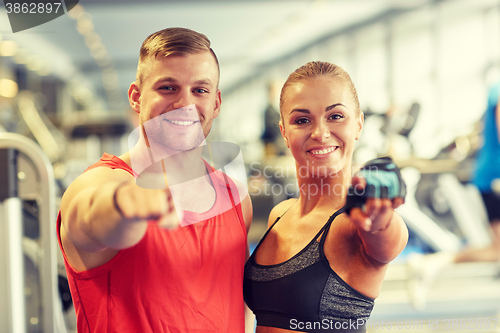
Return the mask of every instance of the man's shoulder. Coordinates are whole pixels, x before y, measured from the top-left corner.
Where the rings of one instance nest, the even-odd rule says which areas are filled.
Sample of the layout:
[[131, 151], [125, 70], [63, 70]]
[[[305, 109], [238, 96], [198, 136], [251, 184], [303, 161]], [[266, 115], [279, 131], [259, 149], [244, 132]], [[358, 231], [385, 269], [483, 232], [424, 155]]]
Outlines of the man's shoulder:
[[232, 177], [226, 173], [220, 170], [214, 170], [211, 174], [212, 179], [216, 179], [216, 183], [213, 184], [218, 186], [225, 187], [234, 192], [240, 197], [240, 201], [248, 195], [248, 190], [246, 184], [234, 177]]
[[100, 160], [88, 167], [85, 172], [101, 167], [104, 167], [110, 169], [119, 169], [124, 170], [133, 175], [133, 173], [132, 169], [125, 161], [118, 157], [110, 154], [104, 153]]
[[130, 168], [128, 170], [122, 163], [126, 165], [123, 161], [119, 163], [119, 158], [112, 155], [106, 154], [98, 161], [90, 166], [81, 174], [75, 179], [72, 182], [66, 190], [63, 196], [63, 200], [76, 195], [81, 191], [85, 189], [102, 186], [105, 183], [111, 181], [128, 181], [133, 174]]

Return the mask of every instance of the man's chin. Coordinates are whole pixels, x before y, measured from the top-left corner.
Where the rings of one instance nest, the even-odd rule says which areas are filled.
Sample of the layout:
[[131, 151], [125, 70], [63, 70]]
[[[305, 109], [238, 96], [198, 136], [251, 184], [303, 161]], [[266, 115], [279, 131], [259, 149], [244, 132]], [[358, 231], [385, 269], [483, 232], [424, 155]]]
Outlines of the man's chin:
[[[165, 144], [161, 146], [161, 151], [160, 153], [166, 157], [178, 154], [191, 152], [198, 148], [202, 146], [204, 142], [204, 140], [202, 140], [202, 141], [190, 143], [183, 143], [167, 145]], [[157, 155], [156, 153], [155, 151], [155, 155]]]

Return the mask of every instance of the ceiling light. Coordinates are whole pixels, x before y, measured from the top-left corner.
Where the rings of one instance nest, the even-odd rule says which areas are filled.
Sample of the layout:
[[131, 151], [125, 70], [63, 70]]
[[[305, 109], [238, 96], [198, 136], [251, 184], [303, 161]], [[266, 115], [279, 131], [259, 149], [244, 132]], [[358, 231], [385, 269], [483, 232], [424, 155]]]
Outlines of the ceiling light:
[[91, 31], [91, 32], [86, 33], [84, 37], [85, 37], [85, 42], [87, 46], [91, 49], [95, 48], [102, 44], [100, 36], [95, 33], [96, 32]]
[[8, 98], [12, 98], [16, 96], [18, 91], [18, 86], [16, 82], [9, 79], [0, 79], [0, 96]]
[[73, 19], [77, 19], [81, 13], [82, 13], [84, 9], [82, 8], [84, 7], [79, 4], [77, 4], [73, 9], [66, 13]]
[[102, 48], [92, 49], [90, 53], [96, 59], [103, 59], [107, 57], [108, 55], [108, 53], [105, 47], [104, 46], [100, 47]]
[[83, 14], [80, 14], [77, 20], [77, 29], [81, 34], [85, 34], [86, 32], [93, 31], [94, 27], [92, 17], [90, 14], [86, 13], [81, 13]]
[[0, 43], [0, 56], [8, 57], [16, 55], [18, 49], [17, 45], [14, 41], [6, 40]]

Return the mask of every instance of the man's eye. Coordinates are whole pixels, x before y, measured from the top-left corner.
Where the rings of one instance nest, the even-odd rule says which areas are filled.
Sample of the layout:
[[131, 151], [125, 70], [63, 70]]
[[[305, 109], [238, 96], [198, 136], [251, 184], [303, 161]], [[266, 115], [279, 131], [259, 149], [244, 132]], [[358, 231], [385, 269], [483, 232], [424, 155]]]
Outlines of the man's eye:
[[173, 90], [173, 87], [169, 86], [162, 86], [158, 89], [165, 90]]
[[208, 90], [201, 88], [193, 90], [197, 93], [207, 93], [208, 91]]

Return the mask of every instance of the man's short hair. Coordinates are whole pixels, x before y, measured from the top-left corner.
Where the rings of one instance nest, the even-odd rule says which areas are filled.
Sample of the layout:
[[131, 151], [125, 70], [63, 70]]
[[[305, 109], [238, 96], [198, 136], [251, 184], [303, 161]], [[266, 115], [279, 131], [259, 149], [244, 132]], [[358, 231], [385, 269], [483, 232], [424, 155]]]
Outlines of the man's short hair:
[[140, 54], [136, 77], [137, 84], [141, 86], [148, 72], [148, 60], [151, 59], [165, 58], [171, 55], [179, 55], [194, 54], [206, 51], [210, 51], [214, 58], [217, 65], [218, 73], [220, 78], [220, 71], [217, 57], [211, 47], [210, 40], [204, 35], [190, 29], [175, 27], [161, 30], [152, 34], [145, 39], [140, 50]]

